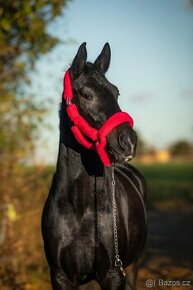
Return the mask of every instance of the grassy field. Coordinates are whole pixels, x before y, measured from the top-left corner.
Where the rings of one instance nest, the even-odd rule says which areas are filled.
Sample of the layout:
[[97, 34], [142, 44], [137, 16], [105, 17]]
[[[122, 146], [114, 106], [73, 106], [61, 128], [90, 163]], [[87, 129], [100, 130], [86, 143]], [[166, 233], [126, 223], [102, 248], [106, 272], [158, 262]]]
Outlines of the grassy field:
[[162, 209], [177, 208], [180, 206], [181, 208], [193, 206], [193, 163], [178, 163], [156, 164], [152, 164], [146, 165], [137, 163], [133, 165], [143, 174], [146, 179], [148, 187], [148, 207], [152, 209], [154, 208]]

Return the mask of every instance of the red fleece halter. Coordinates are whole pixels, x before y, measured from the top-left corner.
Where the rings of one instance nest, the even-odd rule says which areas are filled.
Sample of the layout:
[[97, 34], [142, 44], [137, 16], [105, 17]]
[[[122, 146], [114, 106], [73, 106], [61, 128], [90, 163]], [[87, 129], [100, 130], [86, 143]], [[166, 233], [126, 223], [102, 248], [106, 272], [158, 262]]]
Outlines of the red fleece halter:
[[98, 130], [90, 126], [87, 122], [79, 113], [76, 105], [72, 103], [73, 95], [70, 74], [69, 69], [65, 74], [63, 83], [64, 89], [63, 93], [63, 97], [66, 102], [67, 106], [67, 113], [69, 117], [73, 124], [71, 129], [76, 139], [81, 145], [87, 149], [96, 150], [104, 166], [110, 166], [111, 162], [105, 148], [106, 147], [107, 139], [108, 134], [116, 127], [123, 123], [127, 122], [132, 129], [133, 125], [133, 120], [130, 115], [124, 112], [119, 112], [115, 113], [110, 117], [106, 121]]

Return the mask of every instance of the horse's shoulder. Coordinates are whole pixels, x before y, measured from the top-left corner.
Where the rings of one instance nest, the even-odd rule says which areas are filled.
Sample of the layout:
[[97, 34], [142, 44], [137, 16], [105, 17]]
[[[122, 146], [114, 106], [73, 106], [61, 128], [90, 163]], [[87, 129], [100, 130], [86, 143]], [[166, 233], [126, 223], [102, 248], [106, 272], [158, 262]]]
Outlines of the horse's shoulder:
[[147, 190], [147, 186], [145, 178], [143, 176], [139, 170], [132, 165], [128, 163], [123, 163], [125, 164], [119, 164], [115, 167], [115, 171], [120, 174], [123, 175], [130, 184], [132, 183], [133, 185], [144, 200], [146, 200]]

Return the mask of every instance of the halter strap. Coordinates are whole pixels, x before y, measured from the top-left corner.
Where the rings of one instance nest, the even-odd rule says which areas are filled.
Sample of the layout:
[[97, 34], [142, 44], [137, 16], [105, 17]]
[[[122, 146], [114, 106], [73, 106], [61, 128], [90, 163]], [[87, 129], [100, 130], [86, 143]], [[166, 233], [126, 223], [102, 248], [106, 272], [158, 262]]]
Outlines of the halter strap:
[[111, 162], [106, 149], [107, 137], [110, 132], [116, 127], [123, 123], [128, 123], [131, 128], [133, 127], [133, 120], [131, 116], [125, 112], [119, 112], [115, 113], [107, 119], [103, 125], [98, 130], [90, 126], [87, 122], [79, 113], [76, 104], [72, 103], [73, 95], [71, 80], [70, 75], [69, 69], [65, 74], [63, 83], [64, 89], [63, 93], [63, 97], [66, 102], [67, 106], [66, 110], [69, 117], [73, 124], [71, 129], [77, 141], [84, 147], [91, 150], [96, 150], [104, 166], [110, 166]]

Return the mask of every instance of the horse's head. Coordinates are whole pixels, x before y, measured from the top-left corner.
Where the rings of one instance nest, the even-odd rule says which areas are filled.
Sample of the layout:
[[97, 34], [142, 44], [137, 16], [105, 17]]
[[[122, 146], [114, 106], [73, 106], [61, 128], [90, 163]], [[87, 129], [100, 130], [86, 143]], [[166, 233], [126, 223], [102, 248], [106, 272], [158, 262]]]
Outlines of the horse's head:
[[[105, 74], [108, 69], [110, 62], [110, 47], [108, 43], [105, 44], [101, 53], [95, 61], [94, 63], [86, 62], [87, 56], [86, 43], [83, 43], [80, 47], [71, 65], [70, 72], [72, 82], [73, 96], [73, 103], [75, 103], [81, 116], [94, 128], [99, 129], [106, 121], [110, 117], [114, 114], [121, 111], [117, 101], [119, 92], [116, 86], [112, 84], [106, 79]], [[119, 161], [119, 162], [131, 160], [135, 155], [137, 139], [135, 131], [130, 127], [128, 123], [122, 123], [122, 124], [114, 128], [107, 137], [107, 144], [106, 148], [108, 153], [114, 161]]]

